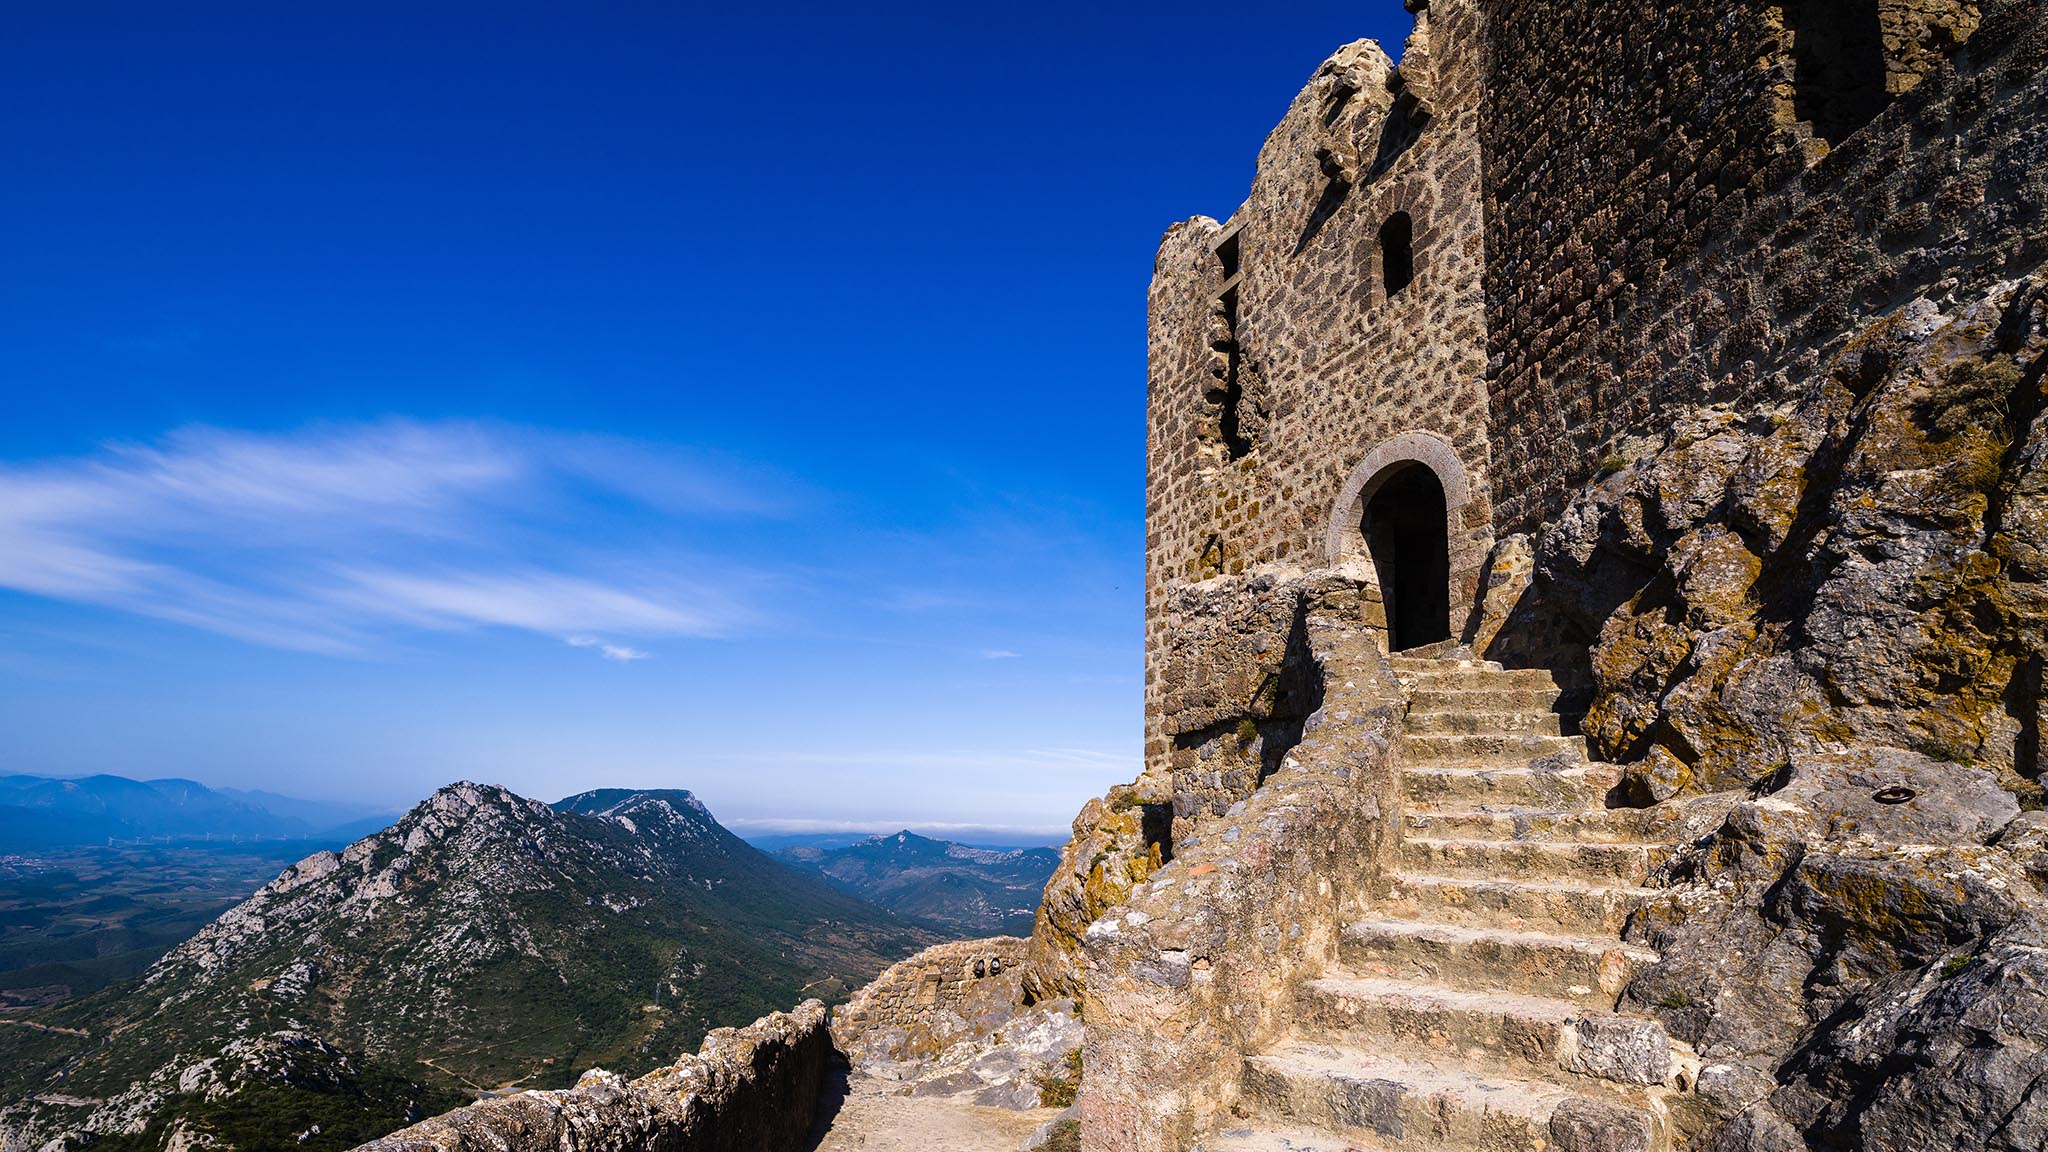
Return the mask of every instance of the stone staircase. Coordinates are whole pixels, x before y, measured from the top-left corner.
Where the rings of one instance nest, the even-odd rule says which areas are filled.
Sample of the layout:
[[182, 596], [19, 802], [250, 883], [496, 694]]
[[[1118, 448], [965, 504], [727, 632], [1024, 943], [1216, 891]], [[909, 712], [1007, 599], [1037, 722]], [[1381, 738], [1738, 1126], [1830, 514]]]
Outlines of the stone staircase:
[[1670, 1146], [1663, 1100], [1686, 1075], [1657, 1022], [1611, 1011], [1632, 974], [1658, 957], [1618, 938], [1627, 916], [1651, 894], [1644, 884], [1668, 852], [1669, 813], [1604, 807], [1619, 770], [1586, 760], [1583, 737], [1567, 735], [1550, 675], [1474, 661], [1396, 656], [1393, 664], [1411, 699], [1399, 759], [1404, 800], [1396, 871], [1373, 905], [1376, 916], [1345, 927], [1338, 968], [1299, 989], [1292, 1037], [1244, 1061], [1239, 1119], [1201, 1145], [1206, 1152], [1343, 1152], [1347, 1150], [1430, 1149], [1493, 1152], [1661, 1152]]

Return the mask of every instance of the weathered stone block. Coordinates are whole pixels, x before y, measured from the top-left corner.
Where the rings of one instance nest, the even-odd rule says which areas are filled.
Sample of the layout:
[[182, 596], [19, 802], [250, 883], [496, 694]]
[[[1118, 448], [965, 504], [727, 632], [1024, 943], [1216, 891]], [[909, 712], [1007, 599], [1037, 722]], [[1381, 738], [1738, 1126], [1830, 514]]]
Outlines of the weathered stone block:
[[1558, 1054], [1558, 1064], [1568, 1071], [1615, 1081], [1648, 1086], [1663, 1085], [1672, 1073], [1671, 1041], [1662, 1025], [1646, 1017], [1588, 1013], [1567, 1022]]

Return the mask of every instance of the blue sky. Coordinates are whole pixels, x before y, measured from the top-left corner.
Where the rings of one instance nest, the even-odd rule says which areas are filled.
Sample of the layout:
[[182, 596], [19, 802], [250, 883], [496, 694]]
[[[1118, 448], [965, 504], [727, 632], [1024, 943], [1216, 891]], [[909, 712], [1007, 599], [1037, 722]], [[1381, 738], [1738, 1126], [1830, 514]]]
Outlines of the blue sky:
[[1140, 710], [1145, 286], [1158, 236], [1176, 218], [1227, 214], [1244, 195], [1257, 145], [1322, 57], [1359, 36], [1397, 43], [1410, 24], [1398, 3], [1084, 5], [1061, 1], [1015, 9], [951, 5], [397, 4], [14, 5], [0, 20], [0, 149], [11, 161], [0, 191], [0, 395], [0, 771], [155, 775], [398, 806], [458, 777], [494, 781], [546, 799], [593, 786], [690, 787], [732, 825], [1060, 829], [1084, 799], [1138, 771]]

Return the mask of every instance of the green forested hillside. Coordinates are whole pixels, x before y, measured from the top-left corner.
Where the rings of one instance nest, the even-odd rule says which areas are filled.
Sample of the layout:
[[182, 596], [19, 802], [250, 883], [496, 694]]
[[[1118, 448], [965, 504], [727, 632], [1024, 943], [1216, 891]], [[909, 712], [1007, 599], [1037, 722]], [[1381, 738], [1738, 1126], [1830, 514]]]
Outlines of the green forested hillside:
[[565, 1084], [591, 1065], [635, 1074], [693, 1048], [709, 1027], [744, 1022], [807, 995], [838, 996], [935, 936], [764, 855], [726, 832], [687, 792], [593, 792], [550, 807], [496, 788], [463, 783], [442, 789], [381, 834], [305, 859], [162, 959], [138, 980], [44, 1012], [0, 1029], [0, 1134], [35, 1142], [70, 1130], [100, 1133], [96, 1148], [158, 1148], [181, 1125], [249, 1150], [257, 1147], [345, 1148], [484, 1089]]

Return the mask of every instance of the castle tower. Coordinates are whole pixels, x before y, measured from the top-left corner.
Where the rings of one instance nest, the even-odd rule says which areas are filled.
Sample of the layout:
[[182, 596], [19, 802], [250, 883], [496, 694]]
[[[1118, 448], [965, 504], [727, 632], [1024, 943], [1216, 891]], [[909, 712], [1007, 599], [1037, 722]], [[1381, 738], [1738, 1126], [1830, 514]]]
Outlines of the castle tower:
[[1422, 9], [1398, 67], [1370, 40], [1347, 45], [1323, 64], [1261, 148], [1249, 197], [1225, 222], [1199, 217], [1170, 228], [1161, 245], [1150, 295], [1147, 592], [1147, 767], [1161, 771], [1196, 738], [1166, 719], [1170, 591], [1272, 562], [1308, 568], [1358, 560], [1377, 577], [1392, 649], [1416, 647], [1460, 636], [1491, 543], [1483, 206], [1480, 140], [1481, 16], [1470, 0], [1447, 0]]

